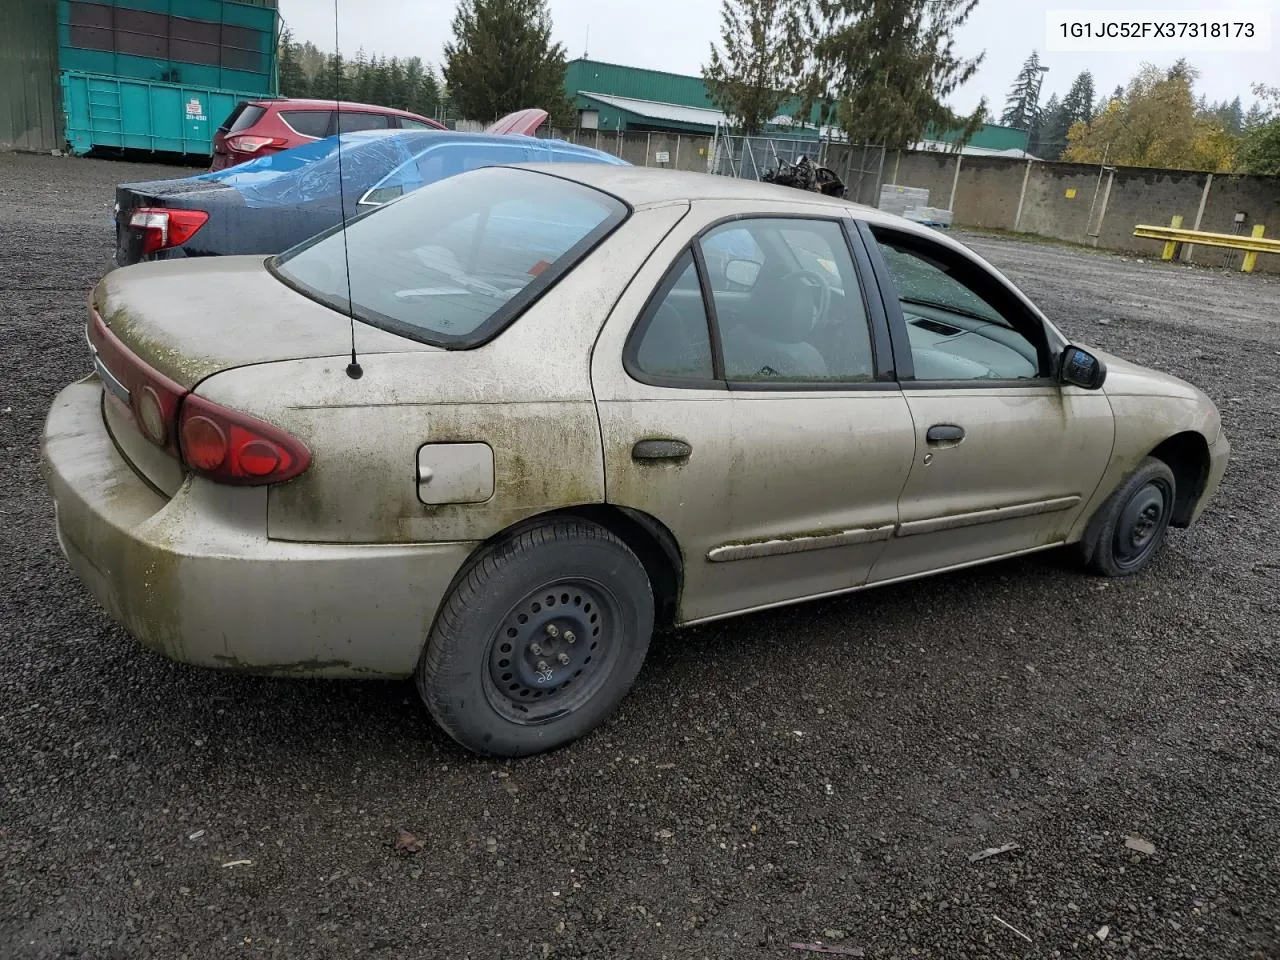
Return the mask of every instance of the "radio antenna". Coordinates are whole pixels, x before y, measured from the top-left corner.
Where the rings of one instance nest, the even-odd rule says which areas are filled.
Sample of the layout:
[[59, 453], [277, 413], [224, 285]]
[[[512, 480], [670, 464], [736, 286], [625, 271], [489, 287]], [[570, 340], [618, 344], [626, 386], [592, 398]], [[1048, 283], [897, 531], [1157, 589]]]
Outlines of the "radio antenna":
[[334, 60], [335, 80], [335, 124], [337, 139], [337, 159], [341, 224], [348, 303], [350, 331], [351, 358], [345, 372], [352, 379], [359, 379], [364, 373], [358, 361], [355, 340], [355, 318], [352, 292], [345, 206], [345, 182], [343, 176], [342, 154], [341, 93], [340, 88], [343, 64], [340, 51], [339, 32], [338, 0], [334, 0], [334, 16], [335, 56]]

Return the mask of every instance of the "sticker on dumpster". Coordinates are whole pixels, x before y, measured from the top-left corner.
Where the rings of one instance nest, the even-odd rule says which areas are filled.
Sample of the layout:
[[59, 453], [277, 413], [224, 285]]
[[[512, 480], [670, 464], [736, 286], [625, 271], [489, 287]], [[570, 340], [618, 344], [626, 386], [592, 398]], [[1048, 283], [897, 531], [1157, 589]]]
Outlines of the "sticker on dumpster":
[[1077, 196], [1077, 192], [1076, 188], [1067, 188], [1065, 192], [1065, 197], [1068, 199], [1073, 199]]
[[662, 164], [670, 162], [670, 154], [666, 151], [657, 151], [655, 154], [655, 162]]
[[199, 99], [194, 97], [186, 103], [186, 115], [189, 120], [202, 121], [206, 120], [202, 103]]

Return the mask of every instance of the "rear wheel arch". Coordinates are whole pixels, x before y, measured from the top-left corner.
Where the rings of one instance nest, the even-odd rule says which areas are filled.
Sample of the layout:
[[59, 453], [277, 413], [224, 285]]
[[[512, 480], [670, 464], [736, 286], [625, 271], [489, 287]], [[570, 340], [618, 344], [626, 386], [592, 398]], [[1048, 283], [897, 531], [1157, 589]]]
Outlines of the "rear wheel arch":
[[1184, 431], [1168, 438], [1151, 450], [1148, 455], [1164, 462], [1174, 474], [1176, 485], [1174, 506], [1170, 525], [1179, 528], [1188, 527], [1196, 505], [1204, 491], [1210, 468], [1210, 458], [1209, 445], [1204, 436], [1197, 431]]
[[444, 595], [449, 596], [471, 569], [489, 550], [531, 528], [564, 519], [577, 519], [593, 523], [607, 530], [623, 542], [640, 560], [650, 581], [655, 605], [655, 627], [662, 628], [672, 626], [676, 622], [683, 583], [683, 556], [675, 536], [660, 520], [644, 512], [611, 504], [583, 504], [533, 515], [507, 527], [478, 544], [455, 575]]

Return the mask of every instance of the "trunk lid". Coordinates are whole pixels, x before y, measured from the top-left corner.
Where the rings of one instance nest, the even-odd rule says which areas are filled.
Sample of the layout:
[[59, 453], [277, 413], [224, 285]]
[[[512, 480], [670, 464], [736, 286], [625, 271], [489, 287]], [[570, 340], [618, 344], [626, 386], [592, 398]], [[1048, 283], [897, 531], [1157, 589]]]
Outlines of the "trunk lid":
[[[125, 266], [139, 262], [142, 255], [142, 232], [129, 226], [133, 211], [143, 207], [204, 210], [213, 217], [219, 208], [229, 203], [243, 205], [236, 190], [220, 182], [188, 179], [128, 183], [117, 186], [114, 212], [116, 236], [116, 262], [118, 266]], [[172, 255], [172, 251], [161, 251], [161, 255]]]
[[[348, 317], [303, 296], [270, 275], [261, 256], [207, 258], [136, 265], [110, 272], [94, 289], [88, 338], [103, 387], [105, 424], [122, 456], [155, 488], [172, 497], [188, 473], [178, 454], [178, 417], [189, 393], [208, 377], [239, 366], [322, 357], [340, 358], [334, 368], [340, 376], [351, 347], [352, 329]], [[356, 322], [356, 344], [361, 355], [438, 349]], [[166, 399], [161, 406], [162, 442], [143, 426], [142, 400], [149, 390]]]
[[[93, 305], [111, 333], [146, 364], [188, 391], [213, 374], [240, 366], [289, 360], [350, 355], [352, 326], [347, 316], [301, 295], [270, 274], [262, 256], [204, 258], [164, 263], [144, 263], [110, 272], [94, 290]], [[356, 343], [360, 354], [438, 350], [356, 321]]]

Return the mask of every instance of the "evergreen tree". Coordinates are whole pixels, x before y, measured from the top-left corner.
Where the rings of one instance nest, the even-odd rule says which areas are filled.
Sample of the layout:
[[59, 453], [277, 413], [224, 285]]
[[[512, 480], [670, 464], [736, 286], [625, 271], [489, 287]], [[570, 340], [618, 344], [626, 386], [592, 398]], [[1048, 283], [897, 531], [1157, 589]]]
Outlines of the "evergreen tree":
[[1032, 154], [1046, 160], [1058, 160], [1067, 146], [1067, 134], [1071, 127], [1071, 123], [1067, 108], [1055, 93], [1045, 105], [1036, 148], [1029, 150]]
[[722, 0], [722, 20], [721, 37], [724, 55], [712, 44], [709, 62], [702, 69], [703, 78], [712, 99], [744, 134], [757, 134], [773, 118], [786, 98], [792, 58], [790, 46], [798, 35], [797, 9], [791, 0]]
[[282, 96], [294, 98], [304, 98], [309, 96], [309, 86], [308, 79], [303, 69], [300, 56], [300, 45], [294, 41], [291, 30], [286, 27], [281, 34], [279, 43], [277, 64], [278, 70], [279, 91]]
[[800, 0], [798, 38], [788, 46], [802, 101], [801, 115], [807, 118], [816, 104], [821, 122], [834, 122], [852, 142], [878, 144], [894, 150], [922, 140], [926, 132], [959, 131], [955, 143], [957, 150], [981, 127], [988, 107], [985, 98], [969, 116], [957, 116], [944, 102], [974, 75], [985, 54], [966, 59], [955, 53], [953, 33], [968, 20], [979, 0]]
[[1065, 116], [1067, 130], [1076, 122], [1087, 122], [1095, 115], [1094, 100], [1095, 94], [1092, 74], [1087, 70], [1078, 74], [1066, 96], [1062, 99], [1062, 109]]
[[454, 38], [444, 46], [444, 77], [465, 118], [487, 122], [516, 110], [537, 106], [548, 111], [554, 122], [568, 125], [573, 112], [564, 89], [566, 63], [565, 48], [551, 40], [552, 24], [546, 0], [459, 0], [452, 26]]
[[1041, 121], [1041, 111], [1039, 100], [1044, 70], [1037, 52], [1033, 51], [1024, 63], [1009, 93], [1001, 118], [1004, 125], [1028, 131], [1034, 134]]
[[1244, 126], [1244, 135], [1239, 154], [1241, 170], [1246, 173], [1273, 176], [1280, 175], [1280, 87], [1271, 87], [1261, 84], [1254, 84], [1251, 89], [1258, 99], [1249, 110]]

